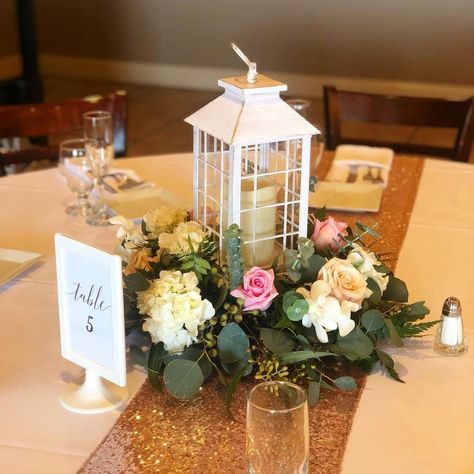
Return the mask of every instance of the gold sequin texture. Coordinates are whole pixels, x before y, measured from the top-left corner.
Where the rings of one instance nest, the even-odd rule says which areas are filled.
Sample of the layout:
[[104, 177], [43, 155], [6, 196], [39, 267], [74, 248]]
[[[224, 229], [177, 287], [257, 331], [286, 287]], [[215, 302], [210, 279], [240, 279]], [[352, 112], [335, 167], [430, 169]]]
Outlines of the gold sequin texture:
[[[195, 474], [246, 473], [245, 444], [245, 426], [246, 394], [255, 382], [251, 380], [244, 380], [237, 389], [233, 406], [234, 420], [229, 419], [226, 413], [223, 388], [216, 377], [204, 385], [202, 391], [194, 398], [185, 402], [176, 400], [154, 389], [146, 382], [125, 409], [111, 430], [85, 463], [79, 472], [84, 474], [155, 473], [190, 473]], [[345, 447], [359, 399], [365, 384], [366, 375], [355, 373], [358, 389], [351, 392], [323, 390], [320, 402], [310, 410], [310, 473], [315, 474], [335, 474], [340, 472]], [[387, 265], [394, 269], [407, 229], [423, 167], [423, 160], [419, 158], [396, 157], [393, 164], [388, 185], [383, 197], [380, 213], [373, 214], [330, 212], [334, 217], [348, 222], [352, 227], [357, 219], [367, 224], [378, 223], [377, 231], [384, 237], [377, 249], [392, 253]], [[322, 163], [319, 172], [323, 177], [330, 164], [330, 160]]]

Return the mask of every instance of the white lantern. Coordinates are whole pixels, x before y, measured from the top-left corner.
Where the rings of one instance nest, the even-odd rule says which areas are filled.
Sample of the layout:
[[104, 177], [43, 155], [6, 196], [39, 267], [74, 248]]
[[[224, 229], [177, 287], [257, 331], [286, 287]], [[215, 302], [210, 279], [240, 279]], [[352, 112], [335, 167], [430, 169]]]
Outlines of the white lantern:
[[277, 251], [294, 247], [298, 237], [306, 237], [307, 227], [311, 136], [320, 132], [281, 99], [279, 93], [288, 89], [286, 85], [256, 73], [256, 65], [247, 61], [249, 66], [249, 73], [245, 76], [227, 78], [218, 81], [218, 85], [224, 88], [223, 94], [185, 120], [194, 127], [193, 159], [194, 205], [194, 216], [219, 242], [221, 262], [223, 258], [223, 233], [230, 224], [236, 223], [242, 229], [243, 251], [245, 266], [270, 266]]

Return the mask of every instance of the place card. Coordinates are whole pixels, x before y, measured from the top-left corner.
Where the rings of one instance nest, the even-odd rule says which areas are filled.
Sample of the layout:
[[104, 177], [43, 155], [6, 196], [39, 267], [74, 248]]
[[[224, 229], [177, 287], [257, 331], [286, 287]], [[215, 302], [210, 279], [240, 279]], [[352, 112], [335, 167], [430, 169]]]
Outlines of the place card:
[[126, 364], [122, 272], [121, 260], [119, 256], [111, 254], [67, 237], [61, 234], [56, 234], [55, 239], [58, 294], [62, 356], [86, 369], [84, 384], [69, 384], [60, 398], [61, 404], [67, 409], [80, 413], [101, 413], [117, 407], [126, 399], [125, 392], [116, 391], [112, 383], [110, 388], [101, 377], [122, 387], [126, 386]]

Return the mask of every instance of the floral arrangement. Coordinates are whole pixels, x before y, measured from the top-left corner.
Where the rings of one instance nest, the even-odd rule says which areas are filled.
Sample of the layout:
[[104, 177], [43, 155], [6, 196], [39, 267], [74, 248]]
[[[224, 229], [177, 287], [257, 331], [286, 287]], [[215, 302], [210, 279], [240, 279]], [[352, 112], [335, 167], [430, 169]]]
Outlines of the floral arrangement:
[[111, 222], [118, 225], [119, 253], [123, 260], [126, 332], [138, 331], [146, 337], [143, 346], [130, 346], [131, 354], [146, 367], [151, 384], [180, 399], [190, 399], [212, 373], [217, 373], [227, 390], [226, 400], [229, 409], [235, 388], [242, 377], [253, 375], [256, 380], [284, 380], [307, 386], [310, 405], [318, 401], [321, 388], [349, 390], [356, 388], [355, 379], [350, 374], [352, 365], [369, 372], [374, 364], [380, 364], [391, 378], [402, 382], [395, 369], [392, 357], [380, 348], [380, 342], [386, 340], [398, 347], [403, 345], [402, 338], [418, 336], [437, 322], [420, 322], [429, 311], [422, 302], [408, 304], [408, 292], [404, 282], [396, 278], [383, 261], [385, 256], [373, 251], [380, 238], [374, 229], [357, 222], [356, 230], [326, 214], [325, 209], [318, 209], [310, 219], [309, 238], [299, 238], [295, 249], [286, 250], [275, 258], [271, 270], [255, 267], [244, 270], [239, 227], [232, 225], [225, 232], [226, 265], [220, 265], [216, 257], [218, 249], [212, 238], [185, 210], [161, 208], [147, 212], [139, 226], [122, 217], [114, 217]]

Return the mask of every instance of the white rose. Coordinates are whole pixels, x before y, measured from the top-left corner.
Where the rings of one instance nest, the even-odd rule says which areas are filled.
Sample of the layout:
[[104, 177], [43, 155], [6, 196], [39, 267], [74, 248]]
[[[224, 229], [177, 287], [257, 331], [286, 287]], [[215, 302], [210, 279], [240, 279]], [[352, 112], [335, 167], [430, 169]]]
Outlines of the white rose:
[[350, 333], [355, 326], [355, 322], [351, 318], [351, 312], [359, 310], [359, 306], [355, 303], [348, 301], [339, 302], [337, 298], [330, 296], [331, 292], [331, 287], [324, 281], [318, 280], [312, 284], [310, 292], [304, 288], [296, 289], [305, 299], [309, 306], [308, 313], [303, 316], [302, 324], [307, 327], [314, 326], [318, 340], [324, 343], [328, 342], [327, 332], [333, 330], [338, 329], [341, 336], [343, 337]]
[[327, 282], [331, 290], [331, 294], [335, 296], [340, 302], [347, 301], [354, 302], [360, 307], [362, 300], [370, 296], [372, 292], [367, 286], [366, 277], [362, 274], [353, 266], [351, 262], [337, 258], [332, 258], [322, 267], [318, 275], [318, 279]]
[[191, 252], [190, 243], [195, 251], [207, 235], [200, 223], [193, 221], [189, 222], [182, 222], [175, 227], [172, 233], [162, 233], [159, 237], [159, 245], [161, 249], [167, 250], [171, 254], [187, 254]]
[[388, 283], [389, 277], [385, 274], [377, 271], [374, 267], [381, 264], [377, 259], [373, 252], [367, 251], [355, 243], [354, 248], [348, 255], [347, 260], [361, 273], [366, 277], [374, 279], [379, 286], [382, 293], [386, 290]]

